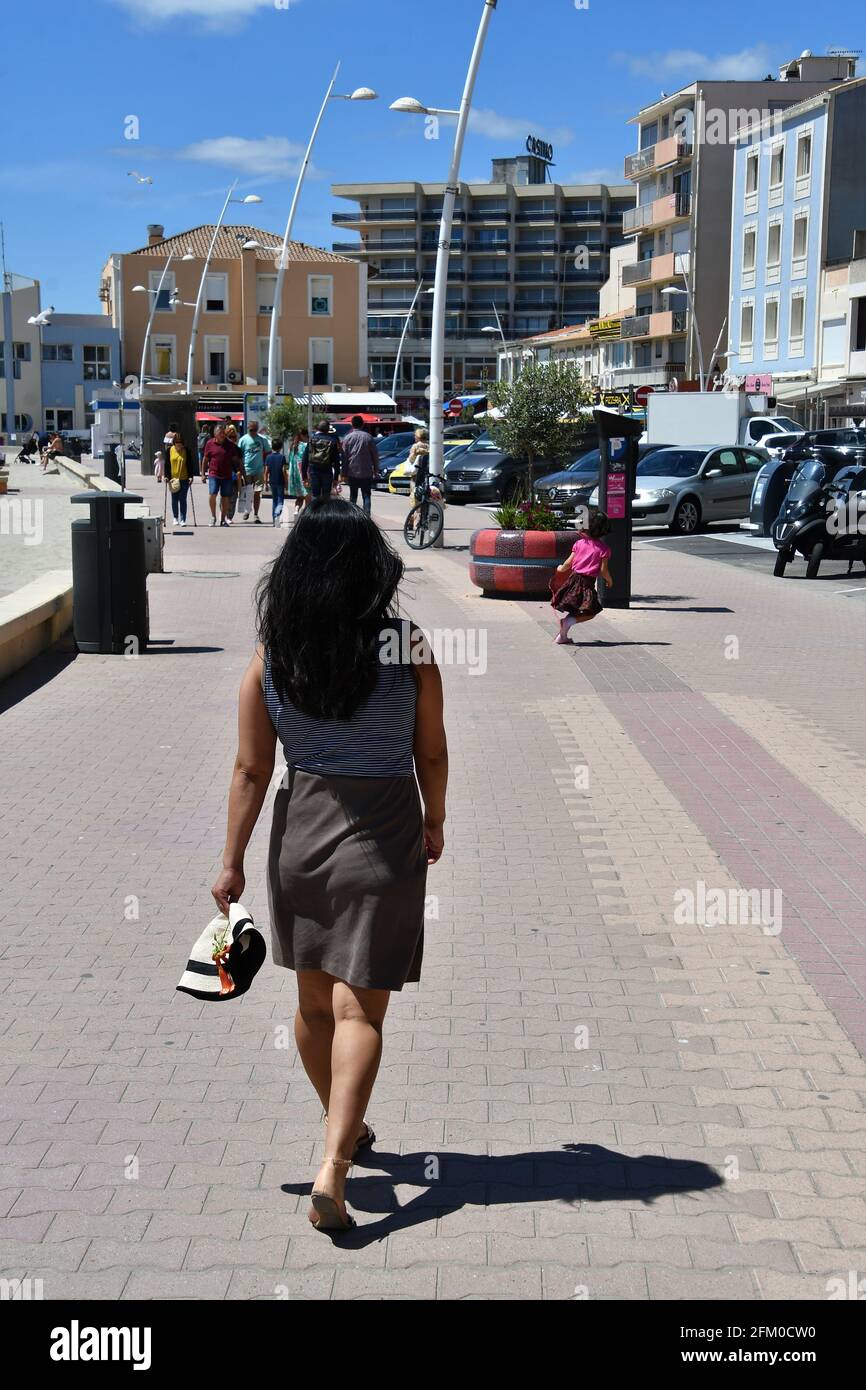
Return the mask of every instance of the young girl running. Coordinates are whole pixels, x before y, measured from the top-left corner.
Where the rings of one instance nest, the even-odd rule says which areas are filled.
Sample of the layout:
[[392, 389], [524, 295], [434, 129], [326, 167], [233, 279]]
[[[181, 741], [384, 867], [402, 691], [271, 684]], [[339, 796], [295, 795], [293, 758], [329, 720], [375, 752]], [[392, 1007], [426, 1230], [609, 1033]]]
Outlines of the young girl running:
[[[554, 640], [557, 645], [572, 645], [568, 633], [573, 625], [591, 620], [602, 610], [596, 590], [596, 579], [600, 573], [608, 585], [612, 582], [608, 564], [611, 548], [601, 539], [610, 529], [609, 518], [602, 512], [595, 512], [583, 529], [579, 530], [571, 554], [557, 569], [551, 583], [553, 594], [550, 606], [564, 615], [560, 620], [560, 630]], [[566, 576], [563, 580], [556, 576]]]

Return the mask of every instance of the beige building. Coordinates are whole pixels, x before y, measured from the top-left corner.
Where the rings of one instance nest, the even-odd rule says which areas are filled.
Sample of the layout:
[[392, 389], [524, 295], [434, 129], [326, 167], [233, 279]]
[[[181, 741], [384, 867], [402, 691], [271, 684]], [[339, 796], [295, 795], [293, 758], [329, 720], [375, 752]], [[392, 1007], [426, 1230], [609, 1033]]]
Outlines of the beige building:
[[[144, 369], [146, 390], [153, 392], [170, 391], [186, 383], [193, 309], [214, 227], [206, 224], [166, 238], [161, 224], [148, 227], [148, 244], [136, 251], [111, 255], [104, 269], [100, 294], [107, 314], [121, 331], [123, 375], [139, 377], [149, 312], [159, 290]], [[283, 238], [250, 225], [221, 227], [207, 275], [198, 328], [193, 377], [196, 394], [218, 397], [221, 403], [267, 387], [268, 344], [276, 281], [276, 262]], [[284, 369], [303, 370], [308, 385], [317, 392], [368, 389], [366, 291], [366, 267], [353, 258], [292, 241], [283, 286], [278, 358], [278, 391]]]
[[778, 77], [755, 82], [699, 80], [641, 110], [632, 120], [637, 130], [637, 151], [625, 159], [625, 175], [636, 187], [637, 205], [623, 216], [623, 233], [636, 238], [637, 261], [623, 268], [623, 283], [637, 292], [635, 312], [622, 320], [622, 340], [631, 345], [631, 360], [618, 371], [623, 384], [661, 386], [676, 378], [696, 379], [698, 372], [698, 350], [683, 280], [686, 275], [699, 325], [706, 373], [711, 374], [716, 359], [713, 348], [722, 335], [728, 303], [734, 135], [759, 124], [761, 120], [854, 75], [855, 61], [851, 55], [814, 56], [808, 52], [781, 67]]

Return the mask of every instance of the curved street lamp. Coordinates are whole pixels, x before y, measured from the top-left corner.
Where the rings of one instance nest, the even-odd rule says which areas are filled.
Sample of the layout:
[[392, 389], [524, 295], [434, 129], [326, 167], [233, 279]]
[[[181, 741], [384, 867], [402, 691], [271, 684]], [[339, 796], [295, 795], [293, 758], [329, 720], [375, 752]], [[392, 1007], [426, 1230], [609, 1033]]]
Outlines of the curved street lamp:
[[[145, 286], [140, 284], [132, 287], [132, 292], [151, 294], [152, 302], [144, 337], [142, 351], [140, 379], [140, 392], [144, 391], [147, 353], [153, 321], [165, 279], [175, 254], [172, 249], [168, 256], [156, 290], [150, 290]], [[191, 261], [195, 259], [194, 255], [190, 250], [181, 255], [181, 261]]]
[[434, 284], [431, 343], [429, 445], [429, 469], [432, 474], [441, 474], [443, 463], [444, 429], [444, 380], [445, 326], [448, 266], [454, 209], [458, 188], [460, 165], [471, 103], [486, 36], [498, 0], [484, 0], [484, 5], [465, 81], [460, 107], [457, 111], [426, 106], [414, 97], [403, 97], [392, 103], [390, 109], [402, 113], [417, 115], [457, 115], [455, 137], [442, 207]]
[[311, 133], [299, 171], [289, 211], [283, 240], [277, 261], [277, 271], [268, 348], [267, 403], [270, 408], [275, 400], [276, 388], [278, 325], [280, 315], [283, 282], [288, 259], [288, 251], [295, 215], [304, 178], [311, 159], [314, 144], [329, 100], [366, 101], [377, 99], [377, 93], [368, 87], [359, 87], [349, 94], [334, 93], [334, 87], [341, 66], [338, 62]]
[[229, 189], [213, 233], [204, 263], [195, 303], [189, 343], [187, 371], [187, 394], [193, 394], [195, 349], [207, 275], [220, 229], [230, 203], [234, 202], [243, 205], [261, 203], [262, 199], [258, 195], [250, 194], [240, 199], [232, 197], [238, 182], [237, 178]]

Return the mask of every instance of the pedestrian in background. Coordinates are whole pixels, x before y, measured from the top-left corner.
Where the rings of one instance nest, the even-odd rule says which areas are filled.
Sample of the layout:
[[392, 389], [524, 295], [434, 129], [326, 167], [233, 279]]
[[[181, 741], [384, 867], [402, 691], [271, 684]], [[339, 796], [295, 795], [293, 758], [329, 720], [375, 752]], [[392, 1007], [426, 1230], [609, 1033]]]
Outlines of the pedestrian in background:
[[[247, 485], [253, 486], [253, 507], [255, 523], [260, 524], [259, 510], [264, 489], [265, 473], [265, 461], [271, 447], [268, 438], [260, 433], [258, 422], [253, 420], [239, 442]], [[244, 513], [244, 520], [249, 521], [249, 511]]]
[[341, 464], [341, 452], [339, 440], [327, 417], [323, 417], [318, 422], [307, 448], [305, 457], [307, 477], [312, 501], [328, 498], [339, 475]]
[[179, 433], [175, 431], [170, 448], [166, 470], [171, 499], [174, 527], [186, 526], [187, 516], [187, 498], [192, 479], [186, 447], [183, 443]]
[[319, 1231], [343, 1231], [356, 1224], [345, 1208], [345, 1183], [355, 1155], [376, 1138], [364, 1116], [380, 1064], [383, 1024], [391, 993], [420, 980], [427, 871], [443, 854], [447, 763], [441, 678], [428, 645], [420, 660], [420, 630], [395, 616], [395, 595], [404, 567], [377, 526], [356, 505], [329, 499], [303, 511], [259, 591], [258, 645], [240, 687], [238, 748], [229, 796], [227, 838], [212, 895], [223, 913], [245, 893], [244, 854], [273, 779], [277, 739], [288, 767], [274, 801], [268, 865], [268, 889], [275, 963], [297, 972], [298, 994], [295, 1034], [301, 1061], [326, 1114], [324, 1153], [311, 1193], [310, 1220]]
[[287, 459], [286, 497], [295, 501], [295, 517], [302, 511], [307, 501], [308, 493], [306, 466], [306, 455], [309, 438], [309, 434], [306, 428], [301, 428], [293, 437]]
[[216, 505], [220, 497], [220, 526], [229, 526], [228, 513], [232, 500], [233, 478], [240, 466], [240, 456], [236, 444], [228, 439], [224, 425], [218, 424], [212, 437], [205, 446], [200, 470], [203, 481], [207, 476], [211, 526], [217, 526]]
[[265, 462], [265, 472], [270, 486], [272, 505], [272, 523], [275, 527], [280, 518], [284, 507], [286, 480], [286, 460], [283, 450], [283, 440], [274, 438], [272, 450], [267, 456]]
[[232, 487], [228, 512], [226, 519], [230, 526], [233, 522], [237, 507], [239, 491], [241, 484], [239, 476], [241, 457], [238, 445], [238, 432], [234, 423], [229, 423], [225, 428], [226, 439], [237, 451], [233, 456]]
[[362, 416], [354, 415], [351, 422], [352, 428], [342, 440], [342, 476], [349, 484], [351, 504], [357, 504], [359, 490], [362, 497], [363, 510], [368, 517], [371, 513], [371, 496], [373, 484], [379, 473], [379, 455], [377, 445], [369, 433], [364, 430]]
[[608, 562], [611, 553], [610, 546], [601, 539], [610, 530], [610, 521], [604, 512], [596, 511], [589, 519], [585, 527], [579, 530], [571, 553], [555, 572], [550, 584], [552, 592], [551, 605], [555, 611], [562, 613], [559, 632], [554, 640], [557, 645], [572, 645], [567, 633], [572, 626], [590, 621], [602, 611], [596, 588], [597, 577], [600, 573], [608, 585], [612, 582]]

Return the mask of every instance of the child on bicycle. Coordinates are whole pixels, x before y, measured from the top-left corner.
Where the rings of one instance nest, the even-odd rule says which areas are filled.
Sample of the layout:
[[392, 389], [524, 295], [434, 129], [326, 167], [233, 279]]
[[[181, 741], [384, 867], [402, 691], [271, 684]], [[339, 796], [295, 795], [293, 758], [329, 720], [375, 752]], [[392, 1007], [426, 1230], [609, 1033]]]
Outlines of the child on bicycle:
[[583, 528], [579, 529], [570, 555], [557, 569], [550, 583], [552, 593], [551, 606], [563, 615], [555, 644], [572, 645], [568, 633], [573, 625], [589, 621], [602, 611], [596, 588], [597, 577], [600, 573], [608, 585], [612, 582], [608, 562], [611, 553], [610, 548], [602, 539], [610, 530], [610, 523], [606, 514], [595, 510]]

